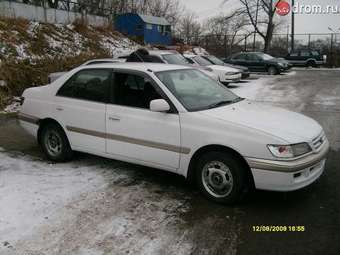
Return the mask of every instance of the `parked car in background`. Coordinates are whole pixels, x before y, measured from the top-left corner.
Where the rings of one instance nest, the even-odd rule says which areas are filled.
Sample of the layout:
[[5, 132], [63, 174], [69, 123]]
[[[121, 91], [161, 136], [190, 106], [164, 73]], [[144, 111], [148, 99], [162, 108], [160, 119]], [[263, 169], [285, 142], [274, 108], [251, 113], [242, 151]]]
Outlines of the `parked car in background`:
[[316, 67], [322, 65], [326, 63], [327, 57], [326, 55], [321, 55], [319, 51], [315, 50], [301, 49], [303, 50], [300, 50], [294, 51], [288, 54], [285, 58], [290, 63], [295, 66], [299, 66]]
[[[104, 58], [102, 59], [96, 59], [90, 60], [82, 64], [81, 66], [85, 66], [97, 64], [112, 63], [119, 63], [127, 61], [124, 59], [108, 58]], [[66, 71], [64, 72], [58, 72], [49, 74], [48, 78], [48, 82], [51, 83], [53, 82], [68, 72]]]
[[199, 55], [189, 54], [184, 54], [184, 57], [192, 64], [196, 66], [202, 66], [206, 67], [211, 68], [216, 75], [217, 75], [219, 80], [222, 84], [227, 85], [232, 82], [237, 82], [241, 80], [242, 75], [242, 71], [238, 69], [226, 66], [216, 65]]
[[226, 63], [234, 64], [244, 66], [248, 68], [252, 72], [266, 72], [271, 75], [276, 75], [288, 70], [292, 67], [286, 60], [282, 59], [275, 58], [267, 54], [260, 52], [242, 52], [234, 54], [225, 60]]
[[232, 203], [240, 199], [245, 192], [253, 185], [258, 189], [278, 191], [290, 191], [299, 189], [311, 184], [321, 176], [324, 170], [329, 144], [322, 128], [316, 121], [300, 114], [250, 101], [239, 97], [197, 69], [175, 65], [140, 63], [117, 63], [86, 66], [76, 68], [51, 84], [46, 86], [26, 89], [23, 94], [23, 104], [19, 117], [20, 123], [30, 134], [34, 135], [48, 159], [58, 162], [70, 160], [74, 150], [173, 172], [196, 182], [202, 193], [210, 199], [220, 203]]
[[212, 64], [217, 65], [226, 66], [238, 69], [242, 71], [242, 75], [241, 77], [242, 79], [246, 79], [250, 77], [250, 73], [248, 68], [243, 66], [229, 64], [224, 62], [220, 59], [215, 56], [211, 55], [199, 55], [202, 57], [211, 62]]
[[[191, 67], [192, 65], [185, 57], [178, 52], [174, 50], [147, 50], [143, 48], [142, 48], [130, 54], [129, 56], [121, 56], [124, 58], [126, 57], [126, 62], [139, 62], [154, 63], [171, 64], [178, 65], [189, 66]], [[218, 76], [215, 74], [211, 68], [204, 66], [196, 66], [196, 68], [203, 72], [212, 78], [216, 80], [218, 80]]]

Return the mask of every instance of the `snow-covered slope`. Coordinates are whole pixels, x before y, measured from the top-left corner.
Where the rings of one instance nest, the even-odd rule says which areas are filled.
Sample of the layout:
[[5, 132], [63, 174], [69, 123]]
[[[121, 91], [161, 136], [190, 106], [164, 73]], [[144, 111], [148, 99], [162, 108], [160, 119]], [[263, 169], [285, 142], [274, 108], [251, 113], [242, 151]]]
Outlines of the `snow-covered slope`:
[[76, 56], [85, 52], [95, 52], [106, 53], [113, 56], [129, 52], [137, 48], [137, 44], [127, 38], [116, 32], [111, 28], [100, 28], [88, 27], [81, 24], [72, 24], [67, 26], [59, 24], [54, 25], [24, 20], [0, 19], [0, 59], [15, 58], [19, 60], [26, 59], [31, 59], [31, 60], [48, 57], [53, 58], [59, 55], [70, 56]]

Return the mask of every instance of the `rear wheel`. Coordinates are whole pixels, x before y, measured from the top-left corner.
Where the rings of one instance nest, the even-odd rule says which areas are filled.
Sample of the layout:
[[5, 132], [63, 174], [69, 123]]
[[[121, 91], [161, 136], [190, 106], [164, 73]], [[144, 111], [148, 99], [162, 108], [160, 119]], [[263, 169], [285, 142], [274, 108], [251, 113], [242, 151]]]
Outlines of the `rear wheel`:
[[196, 181], [202, 193], [209, 199], [219, 203], [227, 204], [231, 204], [240, 200], [247, 189], [246, 173], [243, 165], [231, 154], [222, 152], [209, 152], [204, 155], [198, 160], [196, 172]]
[[73, 152], [71, 148], [68, 140], [62, 128], [55, 124], [51, 123], [43, 127], [41, 132], [40, 143], [43, 150], [48, 159], [57, 162], [64, 162], [69, 160], [73, 157]]
[[307, 67], [316, 67], [317, 66], [315, 61], [313, 60], [309, 60], [307, 63]]
[[270, 66], [268, 69], [268, 74], [271, 75], [276, 75], [280, 72], [278, 70], [275, 66]]

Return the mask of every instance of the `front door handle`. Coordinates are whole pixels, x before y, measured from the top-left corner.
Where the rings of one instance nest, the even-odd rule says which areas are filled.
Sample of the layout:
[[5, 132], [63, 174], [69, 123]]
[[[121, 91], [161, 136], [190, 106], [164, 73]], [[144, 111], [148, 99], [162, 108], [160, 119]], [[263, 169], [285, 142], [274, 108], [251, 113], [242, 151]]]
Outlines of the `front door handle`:
[[120, 121], [120, 117], [116, 116], [109, 116], [109, 120], [112, 121]]

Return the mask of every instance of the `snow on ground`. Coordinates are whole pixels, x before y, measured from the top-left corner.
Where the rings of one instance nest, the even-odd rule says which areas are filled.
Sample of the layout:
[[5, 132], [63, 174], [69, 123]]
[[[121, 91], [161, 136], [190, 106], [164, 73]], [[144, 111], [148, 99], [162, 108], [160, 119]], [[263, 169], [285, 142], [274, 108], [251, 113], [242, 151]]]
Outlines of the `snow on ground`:
[[119, 162], [96, 158], [84, 159], [80, 161], [62, 164], [52, 164], [30, 156], [14, 155], [7, 154], [0, 149], [0, 255], [39, 254], [77, 254], [81, 255], [110, 254], [188, 254], [193, 246], [190, 237], [190, 230], [182, 231], [179, 226], [183, 221], [179, 216], [188, 210], [185, 193], [175, 198], [171, 196], [169, 190], [176, 187], [159, 187], [158, 183], [146, 182], [142, 179], [138, 181], [138, 172], [143, 170], [138, 167]]
[[20, 111], [21, 105], [19, 102], [20, 99], [18, 97], [14, 97], [12, 100], [12, 102], [8, 105], [7, 105], [3, 111], [0, 111], [0, 113], [16, 113]]

